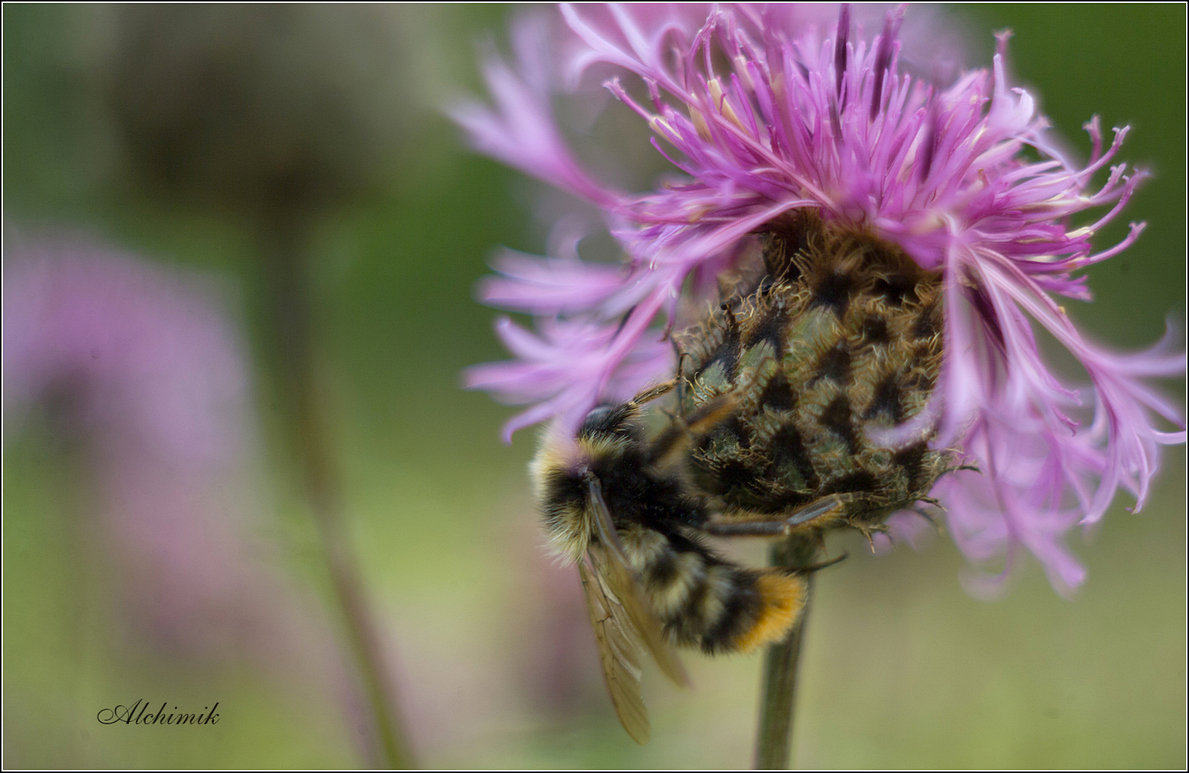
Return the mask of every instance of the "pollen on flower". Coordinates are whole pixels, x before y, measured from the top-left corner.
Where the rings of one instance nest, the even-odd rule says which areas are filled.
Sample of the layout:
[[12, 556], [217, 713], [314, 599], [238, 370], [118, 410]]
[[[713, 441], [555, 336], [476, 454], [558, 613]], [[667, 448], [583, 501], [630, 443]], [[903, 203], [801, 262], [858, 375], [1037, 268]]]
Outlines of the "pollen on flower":
[[[699, 111], [690, 109], [689, 116], [694, 125], [699, 136], [706, 140], [710, 140], [710, 133], [708, 125]], [[660, 123], [660, 119], [655, 119], [654, 124]], [[664, 128], [669, 129], [666, 124]]]
[[[725, 98], [725, 93], [719, 78], [711, 78], [708, 82], [708, 86], [711, 98], [716, 109], [729, 121], [741, 130], [745, 130], [739, 118]], [[709, 134], [704, 139], [710, 139]], [[701, 120], [700, 115], [697, 120]]]

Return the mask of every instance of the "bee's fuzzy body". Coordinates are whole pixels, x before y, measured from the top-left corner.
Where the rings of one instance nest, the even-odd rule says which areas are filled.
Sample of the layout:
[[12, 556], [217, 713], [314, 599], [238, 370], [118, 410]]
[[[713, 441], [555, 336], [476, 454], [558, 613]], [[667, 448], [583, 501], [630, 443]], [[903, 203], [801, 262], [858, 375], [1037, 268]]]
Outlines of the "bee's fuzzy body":
[[804, 606], [805, 580], [777, 569], [745, 569], [732, 563], [705, 546], [699, 530], [709, 516], [699, 499], [686, 494], [680, 478], [659, 468], [650, 458], [634, 409], [622, 406], [595, 412], [568, 446], [548, 443], [534, 464], [534, 477], [551, 542], [558, 552], [577, 562], [597, 538], [588, 481], [593, 476], [602, 491], [624, 555], [644, 597], [672, 643], [713, 653], [750, 650], [783, 636]]
[[[945, 323], [940, 274], [922, 269], [905, 253], [862, 232], [838, 230], [810, 211], [773, 221], [761, 235], [763, 273], [741, 281], [699, 323], [672, 335], [679, 362], [675, 378], [622, 404], [595, 407], [576, 433], [549, 436], [532, 466], [536, 492], [553, 547], [579, 566], [609, 688], [623, 724], [638, 741], [647, 735], [647, 722], [639, 692], [639, 651], [648, 648], [668, 675], [682, 681], [667, 644], [697, 647], [708, 653], [744, 651], [782, 639], [798, 621], [807, 601], [807, 569], [745, 568], [724, 559], [704, 544], [707, 535], [801, 536], [818, 541], [831, 529], [853, 527], [871, 538], [894, 511], [920, 508], [939, 477], [956, 467], [950, 453], [932, 446], [935, 429], [930, 409], [941, 366]], [[671, 390], [677, 393], [666, 428], [646, 434], [640, 405]]]

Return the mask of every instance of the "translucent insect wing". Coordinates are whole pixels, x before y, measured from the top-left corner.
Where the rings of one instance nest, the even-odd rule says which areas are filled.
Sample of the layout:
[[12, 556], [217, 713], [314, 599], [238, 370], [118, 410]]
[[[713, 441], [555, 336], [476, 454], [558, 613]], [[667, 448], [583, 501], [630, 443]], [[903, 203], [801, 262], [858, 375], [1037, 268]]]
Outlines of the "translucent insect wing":
[[627, 563], [597, 481], [592, 479], [589, 489], [589, 504], [595, 523], [596, 539], [591, 542], [585, 560], [578, 564], [588, 611], [598, 646], [603, 674], [613, 703], [622, 725], [632, 738], [643, 745], [650, 738], [650, 725], [640, 689], [642, 670], [640, 652], [647, 649], [667, 676], [680, 685], [688, 685], [688, 676], [670, 646], [665, 642], [659, 621], [648, 609], [638, 590], [635, 579]]
[[[690, 680], [675, 652], [665, 639], [660, 621], [650, 609], [642, 596], [637, 582], [629, 566], [609, 511], [604, 501], [598, 481], [592, 478], [589, 487], [590, 506], [594, 516], [597, 541], [588, 552], [592, 567], [615, 603], [611, 610], [621, 612], [630, 633], [634, 632], [636, 639], [643, 644], [666, 676], [679, 686], [687, 686]], [[606, 546], [604, 551], [597, 546]]]
[[650, 725], [640, 688], [641, 675], [640, 648], [625, 628], [622, 613], [618, 615], [614, 612], [618, 602], [611, 600], [597, 570], [587, 570], [585, 563], [579, 563], [579, 570], [588, 610], [598, 646], [603, 675], [614, 707], [623, 727], [637, 743], [646, 744], [650, 737]]

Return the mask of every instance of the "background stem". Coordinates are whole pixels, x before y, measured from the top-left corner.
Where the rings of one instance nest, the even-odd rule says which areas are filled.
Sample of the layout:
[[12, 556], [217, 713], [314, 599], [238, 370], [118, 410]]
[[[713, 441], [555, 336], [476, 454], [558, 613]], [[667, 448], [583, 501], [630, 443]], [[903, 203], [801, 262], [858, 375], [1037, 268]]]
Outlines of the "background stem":
[[315, 521], [334, 596], [342, 618], [344, 633], [362, 684], [373, 721], [374, 757], [378, 765], [391, 769], [407, 769], [415, 766], [400, 718], [392, 675], [388, 669], [385, 646], [358, 568], [358, 561], [350, 542], [337, 474], [333, 463], [317, 377], [305, 223], [309, 219], [295, 216], [282, 207], [264, 220], [261, 230], [265, 286], [267, 337], [275, 358], [278, 403], [283, 415], [283, 430], [297, 466], [303, 493]]
[[[765, 653], [762, 678], [760, 712], [755, 754], [755, 769], [787, 769], [790, 760], [799, 657], [806, 623], [812, 600], [813, 572], [806, 572], [803, 576], [806, 582], [805, 606], [798, 620], [783, 640], [768, 647]], [[793, 535], [771, 547], [769, 559], [771, 565], [803, 570], [813, 565], [819, 543], [816, 538]]]

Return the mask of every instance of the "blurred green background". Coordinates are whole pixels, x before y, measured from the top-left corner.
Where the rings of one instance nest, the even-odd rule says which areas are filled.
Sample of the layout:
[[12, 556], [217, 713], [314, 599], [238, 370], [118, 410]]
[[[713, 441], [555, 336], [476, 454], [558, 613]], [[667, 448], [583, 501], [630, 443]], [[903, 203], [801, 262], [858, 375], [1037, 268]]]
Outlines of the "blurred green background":
[[[344, 180], [309, 165], [305, 199], [276, 206], [301, 217], [299, 250], [307, 252], [317, 392], [348, 524], [419, 765], [440, 768], [735, 768], [750, 765], [760, 659], [685, 657], [696, 687], [679, 692], [654, 672], [644, 678], [654, 726], [652, 744], [639, 748], [620, 729], [603, 691], [575, 577], [545, 559], [524, 471], [536, 443], [531, 430], [502, 445], [499, 429], [512, 410], [459, 387], [464, 366], [505, 357], [472, 290], [499, 244], [539, 253], [545, 239], [530, 214], [535, 189], [517, 175], [469, 152], [439, 110], [450, 98], [479, 91], [477, 41], [506, 39], [506, 6], [386, 6], [362, 43], [316, 22], [279, 46], [266, 21], [236, 27], [238, 38], [271, 50], [247, 63], [274, 62], [281, 83], [291, 55], [301, 73], [348, 73], [390, 49], [390, 75], [365, 78], [341, 98], [360, 116], [347, 136], [319, 132], [323, 101], [289, 124], [357, 156], [327, 160], [349, 170]], [[76, 487], [81, 461], [47, 411], [14, 423], [6, 405], [4, 445], [4, 760], [5, 767], [226, 768], [356, 767], [373, 764], [358, 687], [354, 682], [285, 422], [286, 386], [269, 331], [275, 263], [260, 259], [259, 225], [274, 210], [250, 204], [263, 193], [187, 176], [186, 158], [148, 157], [146, 140], [129, 151], [114, 117], [124, 79], [140, 77], [110, 8], [4, 5], [3, 176], [7, 271], [12, 234], [70, 231], [172, 268], [211, 276], [251, 359], [260, 451], [241, 471], [255, 509], [244, 522], [269, 553], [259, 557], [312, 640], [269, 642], [269, 631], [202, 650], [131, 627], [117, 592], [121, 553], [100, 548], [85, 492]], [[860, 541], [838, 540], [852, 558], [820, 576], [805, 646], [794, 763], [814, 768], [1183, 768], [1186, 764], [1186, 612], [1185, 455], [1179, 447], [1168, 452], [1159, 485], [1143, 514], [1130, 515], [1122, 498], [1090, 540], [1071, 540], [1090, 577], [1072, 602], [1056, 596], [1035, 562], [1023, 561], [1001, 601], [977, 601], [962, 590], [963, 560], [947, 535], [874, 558]], [[1185, 329], [1185, 8], [1181, 5], [1064, 5], [955, 7], [973, 42], [972, 63], [989, 62], [995, 30], [1012, 27], [1011, 67], [1082, 157], [1082, 123], [1098, 112], [1105, 127], [1132, 124], [1121, 158], [1154, 171], [1102, 244], [1121, 238], [1129, 218], [1150, 223], [1137, 246], [1089, 273], [1094, 305], [1069, 304], [1071, 314], [1100, 341], [1131, 349], [1157, 340], [1169, 315]], [[221, 720], [212, 727], [101, 726], [97, 711], [141, 698], [194, 711], [219, 701]], [[159, 77], [180, 115], [202, 116], [204, 78], [173, 84]], [[197, 630], [216, 633], [227, 619], [217, 610], [187, 620]], [[252, 178], [252, 160], [236, 159], [222, 181]], [[159, 7], [148, 39], [169, 26], [169, 7]], [[245, 601], [235, 612], [270, 620], [276, 609], [254, 611]], [[166, 51], [184, 53], [186, 24]], [[1183, 384], [1169, 384], [1167, 392], [1183, 402]]]

